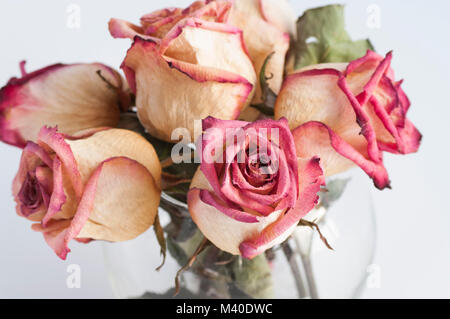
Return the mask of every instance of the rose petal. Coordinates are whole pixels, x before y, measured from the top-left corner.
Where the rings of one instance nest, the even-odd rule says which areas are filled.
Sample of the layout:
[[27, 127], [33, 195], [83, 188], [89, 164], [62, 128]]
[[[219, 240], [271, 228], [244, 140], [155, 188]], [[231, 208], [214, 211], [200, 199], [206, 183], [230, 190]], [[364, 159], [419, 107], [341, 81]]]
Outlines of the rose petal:
[[38, 166], [36, 169], [36, 178], [38, 182], [41, 187], [46, 193], [47, 194], [51, 194], [53, 191], [53, 175], [52, 171], [49, 167], [43, 166]]
[[[421, 134], [406, 118], [406, 112], [409, 108], [410, 102], [400, 86], [401, 82], [394, 82], [394, 75], [390, 66], [392, 58], [391, 52], [383, 57], [369, 50], [365, 56], [348, 64], [323, 64], [311, 66], [288, 76], [278, 97], [275, 108], [275, 118], [286, 116], [289, 120], [289, 124], [292, 129], [310, 121], [316, 121], [324, 123], [328, 127], [354, 150], [360, 153], [361, 159], [358, 165], [363, 167], [367, 173], [377, 179], [375, 183], [381, 188], [386, 187], [388, 183], [387, 175], [383, 172], [375, 175], [374, 171], [386, 171], [378, 167], [382, 164], [382, 151], [405, 154], [417, 151], [420, 144]], [[339, 160], [334, 162], [328, 161], [327, 175], [337, 173], [351, 166], [348, 161]], [[314, 148], [313, 142], [304, 142], [304, 144]], [[376, 164], [377, 168], [373, 168], [371, 163]], [[336, 166], [331, 169], [332, 164]], [[367, 160], [369, 164], [363, 162]]]
[[205, 237], [209, 239], [212, 243], [222, 250], [235, 255], [240, 255], [239, 247], [240, 243], [245, 240], [248, 236], [254, 236], [259, 233], [269, 224], [276, 220], [283, 212], [282, 210], [274, 212], [266, 217], [258, 217], [258, 222], [242, 222], [228, 216], [211, 205], [205, 203], [200, 197], [200, 188], [211, 192], [212, 188], [203, 174], [199, 169], [194, 176], [191, 186], [191, 190], [188, 193], [188, 202], [189, 210], [193, 220], [199, 228]]
[[[182, 127], [188, 129], [194, 138], [194, 120], [199, 120], [209, 115], [224, 119], [234, 119], [238, 117], [240, 112], [248, 103], [253, 90], [256, 74], [250, 80], [232, 72], [233, 68], [225, 69], [217, 69], [216, 66], [202, 65], [204, 53], [211, 54], [206, 45], [217, 38], [227, 34], [230, 42], [223, 43], [215, 49], [214, 60], [244, 60], [235, 64], [242, 67], [239, 74], [249, 74], [253, 67], [243, 51], [241, 41], [234, 41], [241, 38], [239, 33], [226, 33], [197, 27], [191, 31], [199, 36], [208, 35], [209, 41], [201, 41], [197, 42], [202, 47], [195, 47], [198, 51], [198, 65], [163, 56], [155, 42], [149, 41], [136, 37], [133, 45], [129, 51], [122, 67], [126, 73], [131, 87], [136, 86], [136, 103], [138, 107], [138, 114], [141, 122], [151, 134], [161, 139], [172, 142], [171, 135], [174, 129]], [[234, 49], [236, 58], [231, 58], [226, 54]], [[165, 108], [166, 112], [160, 112], [161, 108]], [[158, 77], [153, 76], [158, 73]]]
[[42, 147], [47, 148], [51, 151], [55, 152], [62, 164], [71, 182], [76, 195], [77, 199], [80, 199], [83, 191], [83, 184], [78, 166], [71, 148], [69, 144], [65, 140], [64, 135], [58, 132], [56, 128], [43, 127], [39, 133], [38, 140], [38, 144]]
[[80, 139], [66, 139], [65, 141], [72, 151], [80, 173], [80, 178], [85, 185], [89, 179], [91, 175], [100, 163], [112, 157], [127, 157], [135, 160], [145, 166], [155, 179], [157, 185], [160, 185], [161, 179], [161, 167], [154, 147], [140, 135], [131, 131], [122, 129], [109, 129], [98, 131], [89, 137]]
[[[211, 191], [203, 189], [198, 189], [194, 188], [190, 191], [199, 190], [199, 197], [204, 203], [214, 207], [226, 215], [233, 219], [237, 221], [248, 223], [254, 223], [258, 222], [258, 217], [250, 213], [243, 211], [240, 207], [236, 205], [231, 205], [228, 203], [219, 202], [221, 201], [215, 197]], [[233, 206], [237, 206], [234, 209]]]
[[[236, 210], [236, 204], [241, 205], [241, 209], [246, 208], [257, 211], [259, 214], [266, 215], [272, 212], [275, 208], [266, 206], [275, 204], [282, 199], [289, 198], [282, 204], [292, 208], [298, 195], [298, 186], [297, 165], [294, 141], [288, 127], [287, 120], [283, 119], [278, 121], [268, 120], [263, 120], [252, 123], [240, 121], [224, 121], [209, 117], [203, 121], [203, 135], [201, 141], [202, 162], [200, 169], [206, 177], [214, 191], [214, 195], [229, 206]], [[283, 150], [283, 154], [279, 153], [279, 168], [281, 180], [274, 195], [260, 196], [245, 190], [239, 191], [231, 185], [230, 164], [225, 164], [225, 173], [224, 177], [230, 180], [219, 182], [219, 177], [216, 168], [217, 159], [225, 155], [219, 153], [212, 157], [208, 154], [214, 151], [217, 145], [226, 146], [227, 141], [232, 140], [231, 137], [239, 134], [248, 135], [248, 136], [256, 134], [252, 139], [259, 142], [259, 130], [265, 130], [260, 133], [271, 134], [273, 129], [277, 129], [278, 139], [272, 143], [278, 143], [277, 147]], [[229, 147], [234, 148], [232, 152], [228, 152], [228, 147], [226, 149], [226, 157], [234, 158], [236, 154], [240, 151], [239, 145], [233, 143]], [[260, 205], [254, 201], [260, 201]]]
[[284, 241], [292, 232], [298, 224], [301, 218], [303, 217], [317, 204], [318, 198], [317, 194], [320, 189], [320, 186], [324, 184], [323, 174], [319, 164], [319, 159], [316, 157], [309, 160], [305, 160], [299, 159], [300, 193], [295, 208], [289, 209], [275, 221], [265, 227], [263, 231], [256, 235], [247, 237], [240, 245], [239, 248], [242, 256], [249, 259], [253, 258], [271, 247]]
[[[0, 90], [0, 139], [7, 143], [21, 147], [25, 147], [25, 141], [36, 141], [41, 127], [45, 125], [53, 126], [58, 125], [60, 132], [71, 134], [83, 129], [102, 126], [116, 126], [119, 119], [119, 108], [124, 97], [122, 78], [118, 73], [103, 64], [94, 63], [92, 64], [78, 64], [68, 65], [58, 64], [30, 73], [19, 79], [15, 78], [11, 79], [6, 86]], [[115, 88], [111, 87], [100, 78], [96, 71], [100, 71], [102, 76]]]
[[150, 227], [154, 221], [159, 203], [160, 190], [151, 174], [144, 166], [133, 160], [123, 157], [109, 158], [99, 165], [92, 175], [87, 183], [76, 213], [72, 220], [66, 220], [58, 222], [53, 221], [46, 227], [33, 226], [36, 231], [42, 231], [46, 240], [60, 258], [64, 260], [69, 252], [68, 243], [76, 237], [114, 241], [121, 241], [134, 238]]
[[386, 170], [382, 163], [376, 163], [365, 157], [351, 145], [344, 140], [327, 126], [320, 122], [308, 122], [294, 129], [292, 133], [296, 144], [297, 156], [301, 158], [307, 158], [314, 154], [321, 158], [321, 166], [326, 176], [334, 175], [351, 167], [355, 164], [362, 168], [373, 180], [376, 187], [380, 189], [389, 187], [390, 181]]
[[[128, 240], [136, 237], [148, 229], [154, 222], [158, 209], [161, 191], [153, 176], [146, 167], [135, 161], [124, 157], [110, 159], [103, 163], [103, 167], [96, 170], [102, 170], [98, 179], [93, 208], [86, 223], [81, 230], [77, 237], [113, 241], [115, 242]], [[73, 223], [79, 222], [75, 217]], [[86, 188], [86, 191], [91, 191]]]
[[46, 226], [50, 219], [54, 217], [57, 213], [61, 211], [63, 206], [67, 199], [64, 191], [63, 178], [62, 165], [59, 159], [55, 158], [53, 162], [53, 186], [47, 213], [42, 220], [43, 227], [47, 227]]
[[296, 23], [297, 17], [294, 12], [293, 8], [290, 5], [287, 0], [258, 0], [261, 14], [266, 21], [275, 26], [280, 30], [291, 35], [295, 38], [296, 36]]
[[356, 122], [356, 118], [353, 108], [351, 107], [347, 98], [337, 84], [338, 79], [341, 71], [345, 70], [347, 64], [333, 64], [315, 65], [295, 73], [287, 76], [276, 102], [275, 109], [275, 118], [279, 118], [284, 117], [288, 119], [290, 129], [294, 129], [300, 125], [310, 121], [317, 121], [322, 122], [333, 129], [336, 133], [349, 143], [362, 152], [366, 150], [367, 142], [364, 137], [359, 135], [361, 128]]
[[116, 38], [128, 38], [133, 39], [136, 34], [144, 38], [162, 38], [182, 19], [190, 17], [202, 19], [207, 21], [220, 22], [226, 22], [232, 3], [231, 1], [217, 0], [215, 1], [203, 0], [201, 1], [196, 1], [188, 7], [184, 9], [178, 8], [167, 8], [155, 11], [145, 15], [140, 18], [141, 26], [137, 26], [124, 20], [116, 19], [111, 19], [109, 25], [109, 29], [112, 36]]
[[128, 38], [132, 39], [137, 35], [143, 37], [145, 36], [143, 28], [121, 19], [113, 18], [108, 22], [108, 26], [110, 34], [115, 38]]
[[[243, 30], [245, 42], [254, 66], [257, 75], [259, 75], [264, 62], [269, 55], [274, 52], [266, 68], [266, 75], [270, 78], [268, 81], [269, 86], [275, 93], [279, 92], [283, 79], [285, 56], [289, 46], [290, 36], [283, 30], [278, 28], [280, 19], [275, 18], [275, 14], [271, 16], [268, 11], [260, 9], [268, 7], [260, 6], [259, 0], [251, 0], [247, 1], [234, 1], [232, 8], [229, 15], [228, 23], [237, 27]], [[261, 89], [259, 83], [257, 83], [255, 96], [253, 103], [261, 103]], [[268, 3], [267, 5], [273, 6]]]
[[28, 172], [33, 171], [40, 165], [44, 164], [52, 168], [52, 160], [45, 151], [45, 150], [38, 145], [32, 142], [28, 142], [23, 151], [21, 158], [18, 172], [15, 177], [12, 184], [12, 191], [14, 198], [16, 198], [26, 178]]
[[[163, 38], [166, 33], [179, 21], [187, 16], [187, 13], [183, 10], [179, 8], [167, 8], [158, 10], [148, 14], [142, 16], [140, 20], [144, 30], [145, 34], [153, 36], [159, 38]], [[195, 4], [195, 3], [188, 9], [190, 12]]]

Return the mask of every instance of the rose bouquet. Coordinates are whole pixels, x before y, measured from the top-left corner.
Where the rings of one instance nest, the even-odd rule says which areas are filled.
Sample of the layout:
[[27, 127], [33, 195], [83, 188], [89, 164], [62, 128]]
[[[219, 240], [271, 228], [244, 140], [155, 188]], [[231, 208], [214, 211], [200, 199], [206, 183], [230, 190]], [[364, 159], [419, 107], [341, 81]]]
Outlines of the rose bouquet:
[[[410, 103], [392, 69], [392, 53], [379, 55], [368, 40], [352, 41], [345, 29], [342, 6], [334, 5], [308, 10], [297, 20], [286, 2], [278, 0], [205, 0], [195, 2], [187, 8], [167, 8], [144, 15], [138, 25], [114, 18], [109, 21], [109, 31], [114, 38], [129, 38], [132, 43], [121, 66], [125, 78], [117, 71], [100, 63], [63, 65], [57, 64], [29, 73], [25, 69], [25, 61], [20, 64], [21, 78], [12, 78], [0, 91], [0, 137], [3, 142], [22, 148], [22, 157], [12, 188], [17, 214], [32, 221], [32, 230], [42, 233], [46, 242], [61, 259], [66, 259], [72, 239], [84, 244], [94, 240], [120, 242], [136, 238], [153, 226], [163, 259], [163, 266], [167, 251], [180, 265], [171, 294], [207, 297], [271, 297], [271, 264], [278, 248], [283, 250], [298, 281], [299, 274], [293, 256], [297, 251], [290, 246], [290, 239], [295, 236], [299, 251], [310, 240], [301, 229], [315, 229], [326, 247], [333, 248], [320, 231], [320, 222], [326, 218], [326, 211], [344, 190], [346, 184], [333, 177], [353, 167], [361, 168], [380, 190], [391, 187], [388, 172], [383, 162], [383, 153], [406, 154], [418, 151], [422, 135], [406, 117]], [[203, 277], [199, 292], [191, 291], [179, 281], [187, 269]], [[307, 273], [310, 295], [314, 297], [311, 273]], [[162, 223], [160, 214], [169, 215], [168, 222]]]

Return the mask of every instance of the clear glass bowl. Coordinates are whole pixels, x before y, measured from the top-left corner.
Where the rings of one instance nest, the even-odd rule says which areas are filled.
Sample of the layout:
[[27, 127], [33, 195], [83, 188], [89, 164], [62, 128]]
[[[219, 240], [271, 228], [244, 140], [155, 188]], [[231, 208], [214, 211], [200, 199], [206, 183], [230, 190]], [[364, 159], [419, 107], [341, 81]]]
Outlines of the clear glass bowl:
[[[231, 279], [224, 283], [216, 274], [223, 272], [216, 265], [210, 268], [200, 270], [194, 268], [183, 273], [181, 283], [181, 294], [177, 297], [200, 298], [270, 297], [277, 298], [356, 298], [364, 288], [369, 266], [372, 262], [375, 245], [375, 221], [370, 188], [370, 180], [360, 170], [354, 169], [333, 178], [348, 181], [342, 195], [326, 209], [321, 208], [307, 215], [311, 221], [326, 212], [317, 222], [322, 233], [334, 250], [327, 249], [317, 232], [305, 226], [300, 227], [289, 241], [288, 247], [275, 247], [267, 255], [271, 279], [270, 294], [260, 294], [269, 287], [254, 285], [260, 281], [248, 277], [256, 273], [248, 273], [247, 269], [260, 269], [247, 267], [248, 262], [234, 256], [233, 278], [239, 278], [241, 282], [232, 282], [239, 279]], [[160, 249], [152, 229], [135, 239], [121, 243], [104, 243], [103, 248], [107, 273], [114, 295], [119, 298], [168, 298], [173, 297], [176, 273], [183, 266], [168, 252], [164, 266], [159, 271], [155, 270], [161, 263]], [[160, 208], [161, 224], [166, 225], [171, 221], [167, 210], [180, 212], [186, 222], [186, 228], [196, 227], [191, 222], [185, 204], [163, 195], [162, 206], [166, 209]], [[245, 282], [244, 288], [241, 281]]]

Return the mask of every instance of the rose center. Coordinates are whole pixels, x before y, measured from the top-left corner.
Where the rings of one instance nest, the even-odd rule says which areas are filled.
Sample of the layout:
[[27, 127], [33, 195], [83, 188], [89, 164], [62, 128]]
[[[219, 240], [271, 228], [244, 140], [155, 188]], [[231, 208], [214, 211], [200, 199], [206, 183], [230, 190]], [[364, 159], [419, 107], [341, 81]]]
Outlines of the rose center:
[[42, 204], [43, 200], [42, 194], [40, 190], [40, 187], [35, 177], [28, 173], [27, 172], [27, 176], [19, 192], [18, 196], [20, 200], [23, 205], [30, 209], [36, 209]]
[[244, 169], [243, 173], [249, 183], [254, 186], [259, 187], [267, 183], [272, 181], [276, 176], [278, 172], [273, 168], [275, 167], [273, 161], [274, 160], [270, 154], [270, 149], [263, 150], [258, 147], [250, 147], [245, 150], [246, 158], [244, 167], [241, 166], [241, 169]]

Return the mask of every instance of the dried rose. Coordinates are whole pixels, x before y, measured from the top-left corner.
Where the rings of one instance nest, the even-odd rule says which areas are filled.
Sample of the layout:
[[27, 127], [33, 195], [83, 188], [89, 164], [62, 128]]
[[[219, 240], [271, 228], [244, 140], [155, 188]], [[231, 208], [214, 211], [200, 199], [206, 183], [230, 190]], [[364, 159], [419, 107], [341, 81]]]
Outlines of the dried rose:
[[67, 134], [72, 134], [81, 130], [104, 126], [116, 126], [119, 120], [120, 107], [127, 108], [128, 98], [122, 77], [114, 70], [102, 64], [97, 63], [89, 64], [57, 64], [26, 74], [23, 61], [21, 64], [22, 78], [12, 78], [0, 91], [0, 138], [3, 142], [24, 148], [27, 141], [36, 141], [40, 128], [45, 125], [58, 125], [60, 131]]
[[157, 41], [135, 37], [134, 42], [125, 59], [122, 66], [131, 88], [135, 92], [139, 119], [150, 134], [166, 141], [172, 141], [172, 132], [177, 128], [187, 128], [194, 138], [194, 121], [203, 119], [209, 115], [222, 119], [236, 119], [240, 113], [249, 103], [253, 94], [256, 75], [246, 51], [241, 30], [225, 24], [210, 22], [193, 18], [182, 19], [163, 39]]
[[[265, 60], [269, 55], [273, 54], [266, 68], [269, 88], [277, 94], [282, 84], [286, 52], [289, 48], [290, 36], [295, 38], [296, 30], [295, 22], [296, 18], [286, 0], [204, 0], [195, 2], [185, 9], [177, 8], [167, 8], [153, 12], [142, 17], [139, 26], [123, 20], [112, 18], [109, 23], [109, 29], [112, 36], [116, 38], [128, 38], [132, 39], [137, 35], [146, 39], [160, 39], [166, 37], [167, 33], [182, 19], [190, 17], [212, 22], [225, 23], [237, 27], [243, 31], [245, 43], [257, 75], [259, 75]], [[260, 86], [256, 82], [256, 92], [253, 103], [262, 103], [262, 94]]]
[[201, 1], [196, 1], [188, 7], [184, 9], [178, 8], [166, 8], [152, 12], [141, 17], [140, 22], [140, 26], [131, 23], [121, 19], [113, 18], [109, 21], [109, 31], [114, 38], [128, 38], [132, 39], [137, 35], [143, 38], [164, 38], [167, 33], [181, 20], [188, 17], [197, 18], [212, 22], [227, 22], [229, 11], [232, 5], [232, 1], [224, 0], [203, 0]]
[[23, 151], [19, 170], [13, 182], [13, 195], [16, 202], [17, 215], [38, 223], [32, 225], [33, 230], [42, 232], [47, 243], [61, 259], [65, 259], [69, 250], [68, 243], [73, 239], [82, 242], [87, 242], [94, 239], [117, 242], [132, 239], [148, 229], [154, 222], [160, 198], [160, 188], [161, 168], [154, 147], [139, 135], [131, 131], [118, 129], [95, 129], [83, 132], [72, 137], [58, 133], [55, 128], [42, 127], [36, 143], [29, 141]]
[[192, 181], [188, 195], [189, 210], [194, 221], [205, 236], [220, 249], [235, 255], [241, 254], [244, 258], [252, 258], [286, 239], [298, 224], [299, 220], [314, 207], [318, 199], [317, 195], [323, 180], [318, 157], [297, 160], [294, 140], [285, 120], [263, 120], [252, 123], [240, 121], [224, 121], [208, 117], [203, 122], [203, 134], [198, 144], [202, 151], [202, 162]]
[[410, 102], [401, 87], [402, 81], [395, 81], [391, 65], [392, 54], [390, 52], [385, 58], [369, 50], [365, 56], [350, 63], [324, 64], [310, 66], [288, 76], [285, 81], [276, 102], [275, 113], [276, 118], [286, 117], [295, 137], [298, 157], [307, 157], [313, 154], [321, 158], [323, 168], [327, 176], [342, 172], [355, 164], [359, 166], [373, 179], [376, 186], [381, 189], [389, 186], [388, 174], [383, 164], [382, 151], [400, 154], [416, 152], [420, 146], [421, 134], [406, 117]]

